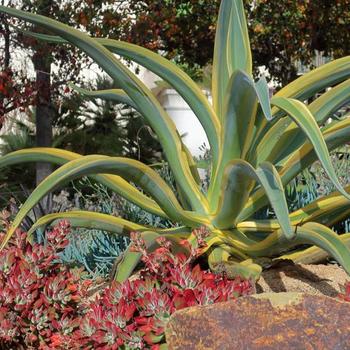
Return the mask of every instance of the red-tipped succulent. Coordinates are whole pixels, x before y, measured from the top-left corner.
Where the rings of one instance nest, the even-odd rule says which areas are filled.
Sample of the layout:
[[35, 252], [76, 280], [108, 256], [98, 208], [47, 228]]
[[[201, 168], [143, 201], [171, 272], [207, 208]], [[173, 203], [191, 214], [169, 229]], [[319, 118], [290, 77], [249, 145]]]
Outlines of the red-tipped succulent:
[[94, 297], [88, 297], [88, 291], [94, 281], [81, 279], [78, 273], [71, 271], [60, 262], [58, 253], [68, 244], [67, 235], [69, 231], [68, 222], [62, 222], [46, 234], [45, 244], [29, 244], [25, 233], [18, 231], [4, 251], [0, 252], [0, 344], [1, 348], [52, 349], [145, 349], [158, 350], [165, 341], [164, 330], [169, 318], [177, 309], [197, 305], [204, 305], [227, 300], [249, 293], [251, 289], [250, 283], [241, 279], [231, 280], [201, 269], [195, 261], [204, 245], [205, 229], [200, 229], [193, 233], [196, 242], [190, 244], [183, 242], [190, 254], [173, 254], [171, 242], [163, 238], [158, 240], [159, 248], [151, 253], [147, 252], [145, 243], [137, 232], [132, 235], [133, 249], [141, 253], [144, 266], [133, 278], [122, 283], [114, 282]]

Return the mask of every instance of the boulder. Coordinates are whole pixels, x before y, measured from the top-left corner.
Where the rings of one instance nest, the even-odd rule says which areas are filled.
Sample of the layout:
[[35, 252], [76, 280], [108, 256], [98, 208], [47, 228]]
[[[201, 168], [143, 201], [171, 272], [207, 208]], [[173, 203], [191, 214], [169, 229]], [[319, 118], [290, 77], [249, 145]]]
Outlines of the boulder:
[[240, 298], [232, 301], [205, 306], [192, 307], [175, 312], [171, 317], [166, 330], [166, 338], [169, 350], [219, 350], [292, 349], [322, 349], [339, 350], [350, 349], [350, 304], [330, 297], [304, 294], [300, 293], [264, 293]]

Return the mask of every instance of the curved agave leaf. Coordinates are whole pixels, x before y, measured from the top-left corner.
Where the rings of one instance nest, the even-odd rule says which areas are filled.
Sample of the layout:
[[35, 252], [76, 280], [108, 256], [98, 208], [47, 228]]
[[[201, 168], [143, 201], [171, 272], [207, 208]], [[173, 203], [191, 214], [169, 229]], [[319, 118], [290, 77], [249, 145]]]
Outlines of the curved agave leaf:
[[[271, 220], [263, 220], [245, 221], [237, 223], [237, 228], [238, 230], [244, 232], [242, 233], [257, 232], [270, 233], [279, 229], [280, 229], [280, 225], [278, 221], [273, 219]], [[292, 225], [293, 225], [293, 221], [291, 220]]]
[[220, 120], [224, 120], [224, 100], [229, 80], [233, 72], [238, 69], [245, 71], [248, 75], [252, 76], [252, 62], [248, 32], [242, 0], [222, 0], [220, 7], [215, 40], [213, 64], [212, 89], [213, 103], [214, 108]]
[[[340, 221], [349, 216], [350, 212], [350, 203], [346, 198], [337, 191], [326, 196], [316, 200], [306, 206], [291, 213], [290, 213], [289, 217], [292, 225], [301, 225], [308, 222], [316, 222], [324, 225], [330, 227]], [[237, 229], [244, 233], [257, 232], [270, 233], [279, 229], [280, 229], [280, 224], [275, 218], [270, 220], [265, 220], [245, 221], [237, 223]], [[350, 191], [350, 186], [347, 186], [345, 190]]]
[[62, 166], [41, 182], [28, 198], [21, 208], [1, 244], [0, 249], [2, 249], [29, 211], [48, 193], [64, 183], [72, 180], [78, 177], [95, 173], [100, 171], [120, 175], [124, 177], [138, 185], [148, 193], [160, 204], [173, 220], [182, 222], [191, 227], [195, 227], [201, 224], [207, 225], [208, 223], [206, 219], [189, 212], [185, 212], [181, 207], [172, 191], [160, 176], [150, 168], [138, 161], [120, 157], [110, 157], [93, 155], [83, 157], [72, 161]]
[[[93, 38], [99, 43], [112, 52], [137, 63], [151, 71], [171, 85], [184, 99], [198, 118], [206, 133], [215, 159], [216, 159], [219, 152], [219, 148], [220, 122], [207, 98], [196, 83], [182, 70], [177, 65], [161, 56], [147, 49], [134, 44], [116, 40], [103, 38]], [[59, 37], [55, 36], [23, 31], [24, 34], [28, 35], [47, 42], [62, 44], [69, 42]]]
[[332, 228], [334, 225], [340, 222], [349, 218], [350, 216], [350, 210], [349, 206], [344, 206], [346, 207], [336, 209], [332, 211], [327, 211], [327, 212], [325, 216], [328, 220], [324, 220], [321, 216], [321, 215], [317, 218], [316, 222], [320, 223]]
[[294, 98], [303, 101], [314, 96], [316, 93], [321, 91], [328, 87], [333, 86], [341, 82], [350, 77], [350, 56], [346, 56], [332, 61], [321, 66], [303, 75], [283, 88], [274, 95], [278, 97]]
[[221, 127], [219, 120], [207, 98], [203, 93], [198, 85], [182, 70], [174, 63], [155, 53], [149, 50], [136, 45], [115, 40], [107, 39], [101, 39], [97, 38], [95, 39], [112, 52], [129, 59], [137, 63], [151, 71], [170, 84], [180, 95], [186, 102], [199, 120], [207, 136], [213, 155], [214, 165], [220, 150], [220, 144], [219, 140]]
[[218, 228], [223, 229], [231, 227], [233, 223], [236, 224], [237, 217], [246, 201], [249, 194], [249, 190], [255, 181], [260, 182], [262, 187], [266, 192], [272, 206], [285, 236], [290, 239], [294, 237], [295, 234], [291, 226], [288, 214], [289, 213], [284, 191], [280, 178], [277, 171], [272, 164], [266, 162], [261, 164], [259, 168], [255, 170], [250, 164], [242, 160], [234, 160], [227, 166], [223, 183], [223, 187], [221, 191], [222, 195], [219, 202], [220, 203], [218, 211], [212, 223]]
[[[131, 246], [129, 246], [126, 251], [122, 254], [121, 259], [117, 266], [116, 273], [114, 279], [115, 280], [121, 283], [127, 280], [140, 262], [142, 257], [142, 254], [138, 252], [134, 252]], [[146, 231], [141, 233], [141, 237], [144, 241], [148, 251], [154, 250], [158, 245], [156, 240], [161, 236], [155, 232], [150, 231]]]
[[70, 222], [71, 227], [75, 227], [91, 229], [96, 229], [113, 233], [120, 235], [129, 236], [129, 233], [133, 231], [143, 232], [152, 229], [154, 232], [166, 234], [175, 234], [177, 235], [182, 234], [184, 238], [191, 233], [190, 229], [183, 227], [179, 227], [168, 229], [152, 228], [137, 224], [121, 218], [106, 214], [95, 212], [79, 210], [80, 211], [72, 211], [48, 214], [38, 219], [28, 232], [29, 236], [39, 228], [45, 228], [55, 222], [64, 219]]
[[[350, 55], [333, 61], [319, 67], [305, 74], [283, 88], [275, 94], [275, 97], [282, 97], [298, 99], [303, 101], [314, 96], [318, 92], [323, 91], [326, 87], [331, 87], [341, 82], [350, 77]], [[286, 129], [292, 122], [282, 118], [279, 120], [275, 119], [271, 121], [263, 120], [260, 127], [254, 143], [252, 146], [249, 159], [253, 159], [257, 151], [256, 150], [263, 138], [267, 138], [270, 144], [271, 150], [275, 144]], [[284, 114], [274, 108], [272, 112], [274, 116], [280, 116]], [[274, 127], [274, 131], [270, 130]]]
[[[310, 221], [329, 220], [328, 215], [333, 215], [336, 210], [340, 209], [344, 211], [350, 208], [350, 201], [337, 191], [325, 196], [320, 198], [316, 200], [304, 207], [291, 213], [290, 216], [291, 221], [296, 224], [300, 224], [304, 222]], [[345, 188], [346, 191], [350, 191], [350, 185]], [[327, 222], [320, 222], [324, 225], [328, 226]]]
[[[142, 255], [138, 252], [134, 252], [130, 245], [128, 248], [122, 255], [121, 261], [118, 263], [114, 279], [119, 282], [124, 282], [132, 273], [141, 260]], [[141, 237], [145, 242], [147, 251], [152, 251], [158, 247], [157, 240], [159, 237], [163, 236], [172, 242], [175, 249], [180, 247], [180, 240], [182, 239], [182, 235], [175, 234], [159, 235], [158, 233], [150, 231], [140, 233]], [[181, 246], [180, 250], [184, 250], [184, 246]]]
[[133, 100], [131, 100], [127, 94], [121, 89], [115, 89], [97, 90], [93, 91], [82, 88], [79, 87], [74, 84], [69, 84], [70, 87], [77, 92], [85, 97], [86, 97], [90, 99], [100, 99], [113, 101], [117, 103], [120, 103], [125, 104], [133, 108], [138, 111], [139, 106], [135, 104]]
[[[235, 245], [236, 240], [232, 239], [233, 238], [226, 234], [222, 230], [213, 229], [215, 230], [211, 230], [211, 235], [205, 239], [206, 247], [201, 249], [202, 254], [205, 253], [209, 253], [218, 246], [230, 254], [231, 258], [235, 257], [237, 259], [242, 261], [248, 259], [249, 257], [237, 248]], [[186, 239], [191, 243], [196, 242], [196, 237], [192, 234]]]
[[254, 128], [257, 112], [259, 102], [260, 108], [267, 118], [271, 118], [271, 112], [269, 98], [268, 87], [265, 79], [263, 77], [256, 85], [251, 77], [241, 70], [235, 70], [232, 75], [228, 83], [224, 109], [224, 116], [222, 132], [222, 153], [219, 161], [218, 168], [213, 175], [208, 193], [210, 205], [212, 209], [217, 207], [219, 189], [221, 185], [224, 170], [229, 161], [240, 158], [245, 159], [254, 134]]
[[[87, 90], [71, 85], [73, 89], [79, 92], [85, 96], [91, 99], [99, 98], [107, 100], [114, 101], [118, 103], [124, 103], [128, 104], [135, 109], [137, 109], [137, 107], [128, 97], [123, 90], [117, 89], [103, 90], [95, 91], [91, 91]], [[197, 167], [195, 162], [190, 152], [183, 143], [182, 147], [187, 159], [193, 179], [194, 179], [198, 186], [200, 186], [200, 179]], [[181, 187], [177, 186], [178, 188], [179, 196], [183, 205], [186, 209], [191, 210], [191, 206], [181, 188]]]
[[[283, 185], [287, 184], [298, 174], [309, 166], [318, 159], [318, 157], [312, 144], [309, 142], [305, 144], [290, 157], [283, 165], [280, 169], [279, 172]], [[324, 132], [323, 136], [329, 150], [333, 150], [348, 141], [350, 136], [350, 119], [345, 119], [335, 123]], [[252, 216], [255, 211], [268, 204], [268, 199], [263, 189], [259, 189], [252, 194], [243, 210], [238, 217], [238, 221], [243, 221]]]
[[102, 69], [113, 78], [116, 83], [123, 89], [139, 108], [143, 115], [155, 131], [166, 155], [169, 163], [172, 169], [176, 180], [183, 190], [192, 206], [197, 210], [204, 212], [206, 201], [194, 181], [191, 174], [186, 158], [182, 152], [182, 142], [180, 137], [172, 120], [163, 109], [150, 90], [115, 57], [111, 52], [95, 40], [75, 29], [52, 19], [42, 16], [21, 11], [3, 6], [0, 6], [0, 12], [22, 19], [47, 29], [52, 32], [64, 38], [82, 50], [99, 64]]
[[[318, 223], [309, 222], [304, 224], [303, 224], [300, 230], [302, 232], [299, 234], [307, 236], [308, 234], [307, 232], [303, 233], [303, 230], [309, 230], [313, 232], [313, 241], [319, 246], [329, 252], [331, 256], [335, 258], [344, 268], [349, 275], [350, 269], [350, 250], [339, 237], [338, 234], [333, 231], [327, 227]], [[324, 248], [324, 244], [327, 239], [327, 249]]]
[[[313, 145], [309, 142], [307, 142], [298, 150], [292, 154], [290, 158], [283, 162], [280, 172], [283, 184], [289, 183], [295, 176], [314, 162], [318, 159], [318, 157]], [[350, 119], [345, 119], [338, 122], [332, 123], [334, 124], [323, 131], [322, 130], [322, 134], [325, 142], [330, 152], [348, 141], [350, 136]]]
[[[319, 125], [323, 124], [327, 119], [341, 107], [349, 101], [350, 91], [350, 78], [325, 93], [314, 101], [308, 106], [309, 110]], [[263, 142], [262, 140], [261, 148], [263, 149], [269, 146], [269, 148], [267, 160], [271, 162], [276, 163], [287, 157], [301, 146], [307, 139], [307, 138], [303, 131], [295, 123], [291, 123], [283, 133], [275, 145], [271, 148], [271, 138], [267, 136]], [[274, 128], [280, 127], [277, 123], [270, 131], [274, 134]]]
[[149, 228], [129, 221], [121, 218], [106, 214], [88, 211], [72, 211], [68, 212], [64, 212], [49, 214], [44, 216], [37, 220], [28, 232], [29, 236], [39, 228], [44, 228], [56, 221], [65, 219], [69, 221], [72, 227], [76, 227], [92, 229], [97, 229], [114, 233], [121, 235], [128, 236], [131, 231], [149, 231]]
[[[316, 246], [312, 246], [312, 247], [305, 249], [288, 253], [281, 256], [279, 259], [287, 259], [291, 260], [296, 264], [312, 264], [321, 262], [325, 260], [329, 257], [329, 253], [326, 251]], [[342, 234], [338, 236], [341, 241], [348, 247], [350, 247], [350, 233], [345, 233], [347, 234]]]
[[[90, 91], [76, 86], [70, 83], [70, 85], [73, 89], [85, 96], [92, 99], [100, 98], [102, 99], [114, 101], [118, 103], [123, 103], [127, 104], [137, 110], [137, 106], [128, 97], [123, 90], [117, 89], [102, 90], [94, 91]], [[183, 143], [182, 147], [183, 151], [186, 155], [189, 165], [191, 173], [198, 186], [200, 186], [200, 179], [196, 163], [187, 147]], [[178, 190], [181, 191], [181, 188]]]
[[236, 217], [246, 202], [250, 191], [254, 185], [256, 178], [255, 170], [247, 162], [237, 159], [230, 162], [226, 167], [223, 176], [222, 185], [220, 193], [218, 208], [214, 215], [213, 224], [217, 228], [222, 229], [229, 228], [236, 223]]
[[310, 111], [314, 116], [318, 124], [320, 125], [326, 122], [327, 118], [328, 118], [335, 112], [349, 102], [350, 90], [350, 79], [347, 80], [340, 84], [339, 84], [323, 94], [310, 104], [309, 107]]
[[228, 276], [228, 278], [233, 279], [237, 277], [241, 277], [247, 280], [252, 280], [257, 281], [261, 274], [262, 270], [261, 266], [254, 263], [252, 259], [248, 259], [241, 262], [236, 262], [229, 260], [230, 256], [229, 252], [221, 247], [216, 247], [208, 254], [208, 262], [210, 269], [214, 272], [218, 274], [224, 274]]
[[[4, 156], [0, 157], [0, 169], [4, 167], [29, 162], [46, 162], [58, 165], [62, 165], [72, 160], [84, 157], [76, 153], [64, 150], [52, 148], [31, 148], [12, 152]], [[142, 193], [119, 176], [106, 174], [104, 175], [96, 175], [91, 177], [96, 181], [104, 185], [121, 196], [145, 210], [156, 215], [166, 218], [168, 217], [155, 201]]]
[[304, 132], [309, 140], [313, 145], [318, 158], [330, 179], [339, 192], [341, 193], [350, 200], [350, 196], [343, 188], [338, 179], [329, 156], [327, 145], [323, 138], [322, 132], [320, 130], [317, 123], [308, 109], [304, 104], [297, 100], [281, 98], [273, 98], [271, 101], [272, 104], [286, 112], [298, 125]]
[[224, 109], [223, 138], [223, 163], [229, 160], [238, 158], [245, 159], [246, 154], [251, 143], [252, 139], [257, 111], [259, 101], [263, 112], [267, 118], [271, 118], [271, 112], [268, 91], [268, 87], [265, 79], [263, 77], [256, 85], [251, 77], [241, 70], [237, 70], [233, 72], [228, 84]]
[[[257, 241], [262, 240], [260, 239], [255, 239], [257, 238], [250, 236], [252, 235], [247, 236], [246, 233], [238, 229], [238, 223], [236, 228], [228, 230], [223, 230], [224, 234], [229, 236], [233, 239], [232, 242], [239, 241], [249, 245], [254, 243]], [[278, 225], [278, 228], [280, 228], [280, 225]]]
[[268, 236], [267, 238], [262, 241], [249, 246], [241, 244], [240, 249], [251, 256], [268, 256], [280, 254], [284, 250], [303, 244], [310, 244], [318, 246], [327, 252], [337, 260], [344, 268], [350, 274], [350, 251], [344, 243], [335, 232], [331, 230], [327, 227], [316, 223], [309, 223], [296, 227], [296, 237], [292, 240], [286, 240], [281, 230], [276, 231]]
[[226, 262], [228, 261], [230, 257], [230, 253], [226, 250], [222, 248], [219, 246], [212, 248], [208, 255], [208, 264], [212, 271], [215, 266], [216, 265], [225, 261]]

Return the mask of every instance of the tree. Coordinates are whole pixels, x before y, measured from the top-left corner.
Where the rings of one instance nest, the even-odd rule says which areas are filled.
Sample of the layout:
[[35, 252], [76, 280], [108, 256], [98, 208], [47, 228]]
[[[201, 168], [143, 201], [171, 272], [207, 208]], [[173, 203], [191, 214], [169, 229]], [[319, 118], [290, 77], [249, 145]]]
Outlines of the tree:
[[[255, 67], [266, 66], [272, 77], [280, 83], [284, 84], [294, 79], [297, 74], [295, 62], [300, 60], [303, 64], [310, 65], [316, 50], [336, 58], [350, 54], [350, 0], [257, 0], [253, 2], [246, 0], [246, 5], [252, 50]], [[130, 8], [135, 14], [135, 21], [128, 31], [127, 40], [155, 50], [162, 50], [165, 55], [191, 67], [198, 65], [202, 67], [211, 62], [217, 13], [220, 1], [216, 0], [170, 0], [160, 1], [152, 0], [136, 1], [130, 0]]]
[[[80, 82], [79, 73], [84, 66], [88, 66], [91, 62], [78, 50], [65, 51], [61, 46], [38, 41], [21, 33], [18, 29], [42, 32], [41, 29], [23, 24], [19, 22], [1, 15], [0, 34], [4, 43], [3, 57], [0, 61], [1, 66], [0, 83], [0, 128], [4, 120], [11, 113], [22, 111], [26, 108], [32, 106], [35, 110], [36, 136], [36, 146], [43, 147], [51, 147], [53, 140], [53, 125], [60, 116], [60, 108], [64, 99], [63, 91], [69, 81]], [[71, 1], [63, 3], [49, 0], [38, 0], [32, 1], [25, 0], [21, 1], [8, 1], [5, 5], [54, 18], [73, 26], [82, 28], [92, 35], [98, 35], [102, 21], [104, 30], [112, 30], [110, 25], [115, 26], [115, 18], [109, 22], [110, 10], [107, 3], [115, 5], [119, 2], [109, 1]], [[26, 51], [35, 71], [35, 79], [29, 77], [28, 72], [19, 70], [15, 63], [17, 51]], [[36, 173], [36, 184], [40, 183], [43, 179], [51, 173], [51, 165], [44, 163], [38, 163]], [[50, 201], [46, 201], [44, 205], [49, 211]], [[53, 63], [57, 67], [58, 74], [52, 70]], [[115, 30], [113, 35], [119, 35], [119, 31]], [[14, 30], [13, 26], [19, 27]]]

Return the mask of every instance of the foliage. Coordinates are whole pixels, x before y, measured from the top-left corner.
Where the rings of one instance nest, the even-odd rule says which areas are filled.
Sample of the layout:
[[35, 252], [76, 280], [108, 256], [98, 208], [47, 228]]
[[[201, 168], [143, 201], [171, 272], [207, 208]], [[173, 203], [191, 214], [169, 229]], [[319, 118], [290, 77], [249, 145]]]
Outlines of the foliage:
[[18, 79], [19, 72], [17, 71], [14, 72], [12, 68], [10, 67], [0, 72], [0, 130], [5, 120], [4, 116], [11, 111], [16, 109], [20, 109], [20, 111], [24, 111], [33, 101], [32, 100], [34, 97], [34, 84], [29, 78], [25, 78], [19, 82]]
[[[312, 65], [316, 49], [326, 56], [332, 56], [338, 58], [349, 54], [350, 50], [349, 30], [350, 22], [349, 0], [323, 0], [319, 1], [299, 0], [259, 0], [257, 1], [245, 1], [245, 8], [247, 12], [254, 67], [265, 66], [268, 70], [272, 78], [283, 85], [295, 79], [297, 72], [295, 61], [300, 61], [307, 66]], [[202, 67], [212, 63], [217, 16], [220, 1], [206, 0], [189, 1], [185, 0], [170, 0], [161, 2], [152, 0], [138, 1], [129, 1], [130, 10], [134, 12], [135, 22], [124, 30], [128, 35], [126, 39], [133, 43], [163, 52], [167, 57], [195, 68], [196, 64]]]
[[[53, 195], [53, 212], [61, 212], [73, 210], [86, 210], [119, 216], [127, 220], [139, 223], [146, 226], [155, 226], [161, 228], [168, 228], [173, 225], [170, 221], [147, 212], [114, 193], [112, 193], [104, 186], [100, 184], [92, 182], [88, 177], [73, 183], [72, 197], [67, 191], [62, 191], [57, 195]], [[87, 230], [83, 228], [76, 228], [71, 230], [69, 238], [70, 243], [59, 256], [65, 264], [82, 266], [88, 271], [91, 277], [99, 276], [104, 277], [110, 275], [111, 269], [116, 258], [120, 257], [127, 247], [130, 242], [129, 238], [125, 236], [112, 235], [108, 232], [95, 229]], [[173, 179], [167, 167], [163, 164], [159, 171], [167, 180], [170, 185], [173, 185]]]
[[238, 278], [232, 281], [226, 279], [225, 277], [202, 271], [199, 265], [191, 266], [198, 255], [198, 249], [192, 249], [190, 256], [179, 254], [174, 255], [171, 250], [171, 243], [165, 239], [159, 237], [158, 242], [160, 247], [152, 253], [148, 253], [144, 242], [139, 234], [132, 234], [133, 250], [142, 254], [142, 260], [145, 264], [145, 268], [140, 271], [136, 278], [121, 284], [114, 282], [93, 305], [92, 309], [85, 316], [82, 323], [83, 344], [86, 342], [96, 348], [100, 346], [110, 346], [114, 344], [123, 344], [128, 348], [142, 348], [160, 349], [155, 344], [164, 343], [164, 328], [171, 314], [176, 310], [195, 305], [205, 305], [228, 300], [251, 292], [251, 284], [247, 281], [243, 281]]
[[[326, 125], [326, 120], [348, 101], [350, 86], [350, 56], [338, 59], [306, 74], [282, 89], [270, 99], [267, 83], [263, 76], [257, 83], [253, 79], [252, 58], [244, 10], [242, 1], [222, 0], [220, 9], [214, 50], [212, 88], [213, 107], [200, 88], [176, 65], [151, 51], [128, 43], [109, 39], [94, 38], [54, 20], [0, 6], [0, 11], [38, 25], [58, 36], [27, 33], [41, 40], [57, 43], [71, 43], [82, 50], [99, 64], [116, 83], [113, 89], [92, 91], [71, 86], [89, 99], [99, 98], [128, 104], [142, 114], [157, 135], [176, 182], [176, 193], [152, 167], [128, 158], [97, 155], [83, 156], [59, 149], [41, 148], [19, 151], [0, 158], [1, 167], [29, 161], [48, 161], [61, 166], [37, 187], [23, 205], [2, 242], [3, 247], [26, 215], [45, 195], [67, 182], [86, 175], [101, 183], [142, 209], [176, 223], [172, 228], [150, 227], [109, 215], [86, 211], [72, 211], [48, 215], [36, 221], [30, 232], [62, 218], [69, 219], [73, 227], [97, 228], [126, 236], [135, 231], [140, 232], [149, 249], [155, 249], [159, 235], [178, 244], [184, 237], [193, 240], [192, 230], [205, 225], [210, 233], [205, 239], [207, 246], [203, 251], [211, 267], [224, 263], [236, 263], [236, 268], [254, 278], [262, 268], [248, 258], [271, 257], [283, 257], [286, 250], [306, 244], [317, 246], [311, 250], [323, 249], [334, 258], [350, 273], [350, 254], [345, 235], [339, 236], [328, 227], [345, 217], [350, 212], [349, 195], [338, 179], [329, 155], [329, 150], [333, 150], [348, 141], [350, 120], [346, 117]], [[117, 54], [149, 69], [173, 87], [186, 101], [204, 128], [211, 147], [210, 181], [208, 192], [203, 192], [196, 163], [181, 139], [172, 120], [149, 89], [113, 54]], [[320, 198], [299, 210], [289, 213], [284, 188], [288, 183], [317, 159], [337, 191], [327, 196]], [[118, 265], [116, 276], [117, 281], [125, 281], [138, 264], [142, 256], [129, 248]], [[269, 203], [273, 207], [276, 220], [253, 220], [252, 215]], [[302, 102], [325, 92], [308, 105]], [[296, 253], [293, 258], [308, 254], [307, 250]]]
[[78, 307], [82, 299], [86, 297], [86, 288], [91, 281], [81, 282], [78, 271], [71, 272], [59, 262], [58, 254], [68, 243], [66, 236], [69, 230], [67, 223], [62, 222], [48, 233], [45, 245], [36, 244], [30, 245], [27, 241], [27, 234], [18, 230], [6, 249], [1, 252], [0, 258], [0, 344], [2, 349], [12, 348], [41, 349], [53, 348], [52, 340], [59, 334], [63, 336], [79, 325], [80, 312]]
[[[112, 103], [108, 101], [85, 101], [77, 92], [67, 94], [62, 103], [60, 113], [54, 121], [55, 131], [53, 137], [53, 146], [71, 150], [75, 150], [82, 154], [94, 154], [123, 155], [149, 163], [158, 162], [161, 158], [161, 148], [157, 139], [145, 122], [142, 116], [125, 105]], [[20, 165], [10, 169], [4, 169], [0, 176], [0, 181], [6, 189], [6, 193], [1, 192], [0, 201], [0, 207], [4, 207], [11, 197], [15, 197], [18, 203], [23, 203], [27, 195], [35, 186], [35, 174], [32, 167]], [[14, 151], [35, 146], [35, 115], [28, 112], [28, 120], [23, 121], [19, 120], [13, 120], [13, 128], [0, 136], [0, 154], [4, 155]], [[99, 76], [95, 82], [91, 83], [90, 87], [100, 89], [111, 87], [112, 83], [106, 76]], [[24, 175], [25, 182], [18, 181]]]
[[[161, 148], [156, 138], [149, 130], [149, 126], [145, 123], [144, 119], [140, 114], [123, 104], [116, 104], [111, 101], [101, 100], [86, 101], [79, 93], [73, 91], [67, 94], [61, 105], [61, 115], [55, 119], [54, 125], [57, 131], [54, 137], [54, 143], [55, 147], [72, 150], [81, 154], [94, 154], [121, 155], [151, 163], [160, 161]], [[100, 90], [113, 88], [113, 82], [107, 76], [98, 76], [95, 82], [89, 84], [89, 88]]]
[[[175, 310], [194, 305], [204, 305], [231, 299], [251, 292], [251, 283], [238, 278], [233, 280], [201, 270], [199, 265], [192, 266], [201, 247], [193, 248], [190, 255], [174, 254], [170, 242], [159, 238], [160, 247], [152, 253], [145, 251], [145, 243], [136, 232], [132, 237], [134, 250], [142, 254], [142, 259], [145, 265], [136, 277], [123, 283], [114, 282], [94, 297], [87, 298], [95, 287], [96, 281], [81, 278], [82, 271], [70, 270], [60, 262], [58, 253], [67, 245], [67, 234], [70, 226], [65, 222], [61, 222], [47, 234], [45, 244], [28, 244], [27, 234], [18, 230], [8, 245], [0, 254], [0, 344], [2, 349], [81, 349], [159, 349], [160, 344], [164, 343], [164, 328], [170, 316]], [[198, 242], [203, 242], [201, 235], [202, 230], [197, 232]], [[7, 220], [7, 215], [4, 211], [2, 219]]]
[[[103, 231], [95, 229], [89, 230], [76, 228], [72, 229], [68, 237], [70, 242], [59, 256], [62, 262], [71, 266], [83, 266], [85, 270], [89, 272], [89, 277], [105, 277], [109, 275], [115, 259], [125, 251], [130, 241], [127, 237], [122, 237]], [[53, 210], [58, 211], [63, 211], [72, 210], [74, 207], [85, 210], [97, 211], [108, 214], [114, 215], [118, 215], [123, 212], [124, 202], [122, 198], [118, 198], [115, 194], [110, 194], [104, 186], [94, 183], [86, 178], [73, 185], [74, 191], [74, 196], [71, 200], [68, 192], [64, 191], [53, 197], [54, 206]]]

